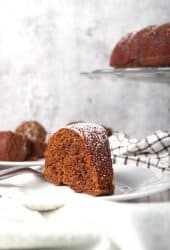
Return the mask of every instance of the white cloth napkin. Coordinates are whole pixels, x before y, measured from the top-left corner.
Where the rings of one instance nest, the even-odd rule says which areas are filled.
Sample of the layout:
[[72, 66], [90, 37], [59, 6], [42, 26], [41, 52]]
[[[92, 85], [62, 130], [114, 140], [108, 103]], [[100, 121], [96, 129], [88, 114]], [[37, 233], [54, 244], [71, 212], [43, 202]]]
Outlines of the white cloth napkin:
[[0, 249], [21, 249], [28, 248], [51, 249], [49, 248], [64, 250], [70, 249], [81, 250], [148, 250], [169, 250], [170, 242], [169, 232], [170, 228], [170, 203], [134, 204], [113, 203], [97, 199], [84, 195], [80, 195], [76, 200], [76, 198], [68, 205], [58, 210], [44, 213], [39, 213], [25, 208], [21, 205], [13, 201], [2, 198], [0, 200]]
[[146, 168], [155, 167], [161, 169], [161, 170], [170, 172], [170, 131], [156, 131], [155, 133], [141, 140], [134, 139], [129, 137], [125, 134], [121, 132], [116, 132], [109, 138], [112, 156], [114, 163], [119, 164], [129, 165], [141, 167], [148, 167]]

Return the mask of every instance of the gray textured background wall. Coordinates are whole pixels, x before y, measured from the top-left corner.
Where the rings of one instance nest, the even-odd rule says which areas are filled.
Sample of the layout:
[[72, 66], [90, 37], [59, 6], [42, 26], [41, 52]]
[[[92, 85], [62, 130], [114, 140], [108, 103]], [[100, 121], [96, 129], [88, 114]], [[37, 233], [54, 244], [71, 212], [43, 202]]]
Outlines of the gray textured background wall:
[[26, 119], [36, 119], [43, 123], [49, 131], [53, 131], [73, 119], [89, 120], [111, 126], [116, 129], [124, 130], [132, 135], [139, 136], [145, 135], [159, 128], [168, 128], [170, 123], [170, 86], [166, 85], [135, 83], [105, 80], [91, 80], [80, 77], [79, 72], [107, 67], [112, 48], [119, 38], [126, 33], [150, 24], [161, 23], [170, 21], [170, 7], [169, 0], [144, 0], [140, 1], [132, 0], [36, 0], [0, 0], [0, 7], [0, 129], [14, 129], [19, 122]]

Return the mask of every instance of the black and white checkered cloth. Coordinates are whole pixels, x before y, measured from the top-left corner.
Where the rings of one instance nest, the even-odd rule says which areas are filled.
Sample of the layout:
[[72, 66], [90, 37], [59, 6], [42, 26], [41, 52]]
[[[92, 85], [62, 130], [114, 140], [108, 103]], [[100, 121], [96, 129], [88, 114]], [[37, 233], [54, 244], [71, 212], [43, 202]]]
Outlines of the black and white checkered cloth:
[[149, 136], [144, 139], [138, 141], [137, 139], [130, 138], [125, 134], [120, 132], [116, 132], [109, 138], [112, 157], [114, 164], [129, 165], [147, 167], [147, 168], [154, 167], [170, 172], [170, 130], [168, 131], [157, 131], [153, 134]]

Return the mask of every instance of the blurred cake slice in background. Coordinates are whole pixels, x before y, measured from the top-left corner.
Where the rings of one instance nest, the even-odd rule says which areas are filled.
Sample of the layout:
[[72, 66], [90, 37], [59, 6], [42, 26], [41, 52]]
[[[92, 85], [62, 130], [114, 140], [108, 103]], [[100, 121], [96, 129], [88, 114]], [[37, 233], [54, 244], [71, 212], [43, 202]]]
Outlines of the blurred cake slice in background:
[[28, 154], [26, 159], [29, 160], [35, 160], [39, 158], [43, 158], [46, 147], [46, 137], [47, 133], [46, 130], [43, 125], [36, 121], [29, 120], [31, 121], [25, 121], [20, 124], [16, 129], [16, 133], [22, 135], [27, 141], [28, 146], [30, 149], [30, 153]]
[[0, 161], [24, 161], [30, 153], [30, 149], [27, 143], [27, 141], [23, 136], [16, 133], [14, 133], [11, 131], [0, 131]]

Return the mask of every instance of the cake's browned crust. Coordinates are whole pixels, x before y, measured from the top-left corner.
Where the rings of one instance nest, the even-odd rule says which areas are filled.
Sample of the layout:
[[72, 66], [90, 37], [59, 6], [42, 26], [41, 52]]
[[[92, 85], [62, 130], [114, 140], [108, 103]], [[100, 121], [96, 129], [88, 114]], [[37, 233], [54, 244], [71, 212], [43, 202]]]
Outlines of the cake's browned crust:
[[137, 32], [130, 33], [120, 40], [117, 44], [113, 50], [110, 61], [110, 65], [117, 68], [130, 67], [165, 67], [170, 66], [170, 23], [168, 23], [157, 26], [156, 25], [147, 27]]
[[24, 161], [29, 153], [29, 148], [26, 141], [21, 135], [14, 133], [10, 131], [1, 131], [0, 134], [0, 160], [3, 161]]
[[39, 122], [35, 121], [25, 121], [19, 125], [16, 129], [16, 133], [18, 133], [27, 138], [33, 141], [38, 141], [45, 142], [46, 135], [46, 131], [45, 129]]
[[71, 125], [61, 129], [52, 136], [48, 143], [47, 148], [45, 155], [45, 166], [44, 175], [46, 179], [56, 185], [65, 184], [69, 186], [77, 192], [81, 192], [89, 194], [96, 196], [98, 195], [113, 194], [114, 188], [113, 183], [113, 173], [111, 156], [108, 139], [105, 131], [102, 126], [97, 125], [89, 123], [80, 123]]

